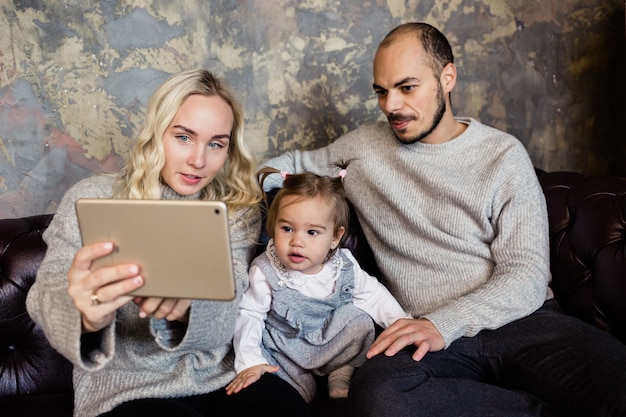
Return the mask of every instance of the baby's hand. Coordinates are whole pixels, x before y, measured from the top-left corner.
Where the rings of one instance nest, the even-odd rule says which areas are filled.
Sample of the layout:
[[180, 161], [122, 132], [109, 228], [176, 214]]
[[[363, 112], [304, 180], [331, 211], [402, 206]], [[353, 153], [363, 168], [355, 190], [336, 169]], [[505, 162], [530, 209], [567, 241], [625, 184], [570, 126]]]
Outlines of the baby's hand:
[[260, 365], [256, 365], [246, 369], [239, 373], [233, 381], [225, 388], [228, 395], [238, 392], [259, 380], [264, 373], [276, 373], [281, 368], [278, 366], [273, 366], [266, 364], [262, 364]]

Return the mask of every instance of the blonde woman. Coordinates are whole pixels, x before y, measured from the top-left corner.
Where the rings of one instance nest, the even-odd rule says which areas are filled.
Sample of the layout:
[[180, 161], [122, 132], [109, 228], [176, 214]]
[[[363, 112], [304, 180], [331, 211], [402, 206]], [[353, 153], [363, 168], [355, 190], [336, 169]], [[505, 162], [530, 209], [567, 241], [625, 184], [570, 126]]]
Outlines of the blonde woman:
[[[272, 415], [309, 415], [306, 407], [294, 389], [276, 376], [268, 374], [255, 392], [229, 397], [223, 388], [235, 377], [231, 344], [240, 296], [248, 286], [248, 267], [260, 229], [259, 199], [260, 193], [255, 176], [256, 165], [243, 140], [243, 113], [235, 98], [223, 83], [206, 70], [192, 70], [173, 75], [158, 88], [148, 103], [145, 120], [128, 161], [117, 175], [97, 175], [80, 181], [67, 192], [44, 236], [48, 250], [27, 300], [27, 307], [32, 317], [44, 330], [52, 345], [74, 364], [75, 416], [216, 416], [221, 409], [230, 417], [258, 413], [262, 404], [271, 404]], [[217, 301], [139, 297], [128, 295], [145, 283], [136, 264], [123, 264], [91, 271], [91, 262], [113, 251], [110, 241], [82, 247], [74, 204], [78, 198], [171, 199], [223, 200], [228, 206], [237, 295], [233, 301]]]

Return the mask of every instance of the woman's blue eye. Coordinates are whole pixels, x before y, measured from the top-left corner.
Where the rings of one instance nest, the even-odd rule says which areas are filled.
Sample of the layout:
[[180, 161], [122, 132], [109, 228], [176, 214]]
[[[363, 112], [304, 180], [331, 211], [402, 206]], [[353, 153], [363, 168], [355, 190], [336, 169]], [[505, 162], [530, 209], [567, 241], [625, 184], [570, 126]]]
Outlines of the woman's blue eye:
[[187, 135], [177, 135], [176, 137], [179, 141], [183, 142], [187, 142], [191, 140], [191, 138]]
[[219, 149], [224, 147], [221, 143], [217, 142], [210, 142], [208, 145], [209, 147]]

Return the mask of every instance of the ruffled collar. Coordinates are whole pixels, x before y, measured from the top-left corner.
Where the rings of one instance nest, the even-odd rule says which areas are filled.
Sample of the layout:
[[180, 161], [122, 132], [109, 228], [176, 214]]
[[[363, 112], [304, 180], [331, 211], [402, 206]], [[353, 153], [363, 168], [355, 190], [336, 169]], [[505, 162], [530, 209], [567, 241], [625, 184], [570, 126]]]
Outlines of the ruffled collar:
[[271, 265], [278, 277], [278, 284], [281, 286], [286, 286], [293, 289], [299, 289], [306, 285], [307, 282], [313, 279], [318, 281], [323, 284], [327, 284], [331, 282], [336, 282], [343, 267], [343, 261], [337, 250], [333, 255], [323, 266], [321, 271], [315, 274], [305, 274], [298, 271], [290, 270], [283, 264], [277, 256], [273, 239], [270, 239], [267, 246], [267, 255]]

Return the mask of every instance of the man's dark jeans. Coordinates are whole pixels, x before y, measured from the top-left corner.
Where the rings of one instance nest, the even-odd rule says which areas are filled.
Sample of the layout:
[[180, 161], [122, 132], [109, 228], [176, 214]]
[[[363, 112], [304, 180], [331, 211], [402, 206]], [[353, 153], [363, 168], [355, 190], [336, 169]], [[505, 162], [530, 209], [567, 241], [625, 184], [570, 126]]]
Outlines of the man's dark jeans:
[[485, 330], [473, 337], [464, 337], [452, 343], [446, 350], [428, 353], [419, 363], [410, 358], [416, 347], [409, 347], [392, 357], [379, 355], [369, 360], [354, 374], [348, 398], [354, 417], [422, 417], [471, 416], [475, 417], [580, 416], [626, 416], [626, 346], [600, 329], [562, 313], [555, 301], [551, 300], [533, 314], [495, 330]]

